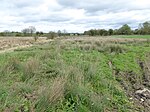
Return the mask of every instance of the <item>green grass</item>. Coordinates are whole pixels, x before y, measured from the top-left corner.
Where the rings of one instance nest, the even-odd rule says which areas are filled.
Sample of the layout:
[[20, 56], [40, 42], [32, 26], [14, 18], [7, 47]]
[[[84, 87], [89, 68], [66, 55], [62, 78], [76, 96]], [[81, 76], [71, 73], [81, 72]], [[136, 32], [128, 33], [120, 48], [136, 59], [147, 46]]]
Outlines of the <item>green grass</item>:
[[[133, 45], [129, 43], [125, 43], [124, 45], [116, 44], [120, 47], [116, 47], [116, 45], [106, 45], [103, 50], [99, 50], [99, 46], [96, 46], [91, 49], [81, 49], [79, 45], [75, 43], [74, 44], [66, 43], [61, 46], [60, 42], [56, 41], [42, 46], [36, 46], [26, 49], [20, 49], [13, 52], [4, 54], [0, 54], [0, 111], [6, 111], [10, 110], [16, 112], [24, 111], [25, 112], [29, 112], [33, 111], [38, 112], [54, 112], [52, 111], [61, 112], [75, 112], [73, 111], [82, 112], [108, 112], [106, 111], [115, 112], [133, 112], [137, 106], [130, 102], [128, 97], [121, 85], [119, 80], [124, 80], [124, 76], [116, 77], [114, 73], [114, 70], [124, 73], [132, 72], [139, 81], [142, 75], [142, 71], [138, 63], [138, 60], [145, 60], [146, 54], [150, 52], [150, 43], [146, 43], [138, 44]], [[110, 67], [110, 61], [112, 65]]]
[[115, 35], [111, 37], [116, 37], [119, 38], [117, 37], [122, 38], [139, 38], [150, 39], [150, 35]]

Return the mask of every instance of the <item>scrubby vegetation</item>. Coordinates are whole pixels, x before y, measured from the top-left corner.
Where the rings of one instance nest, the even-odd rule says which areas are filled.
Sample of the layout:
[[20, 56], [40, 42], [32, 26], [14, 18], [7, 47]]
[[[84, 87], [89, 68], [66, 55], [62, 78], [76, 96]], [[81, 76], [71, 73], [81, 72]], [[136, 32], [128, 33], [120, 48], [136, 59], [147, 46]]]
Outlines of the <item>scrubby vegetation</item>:
[[[56, 39], [56, 40], [47, 44], [34, 46], [30, 48], [19, 49], [14, 52], [10, 53], [0, 54], [0, 111], [9, 112], [56, 112], [91, 112], [89, 111], [96, 112], [125, 112], [148, 111], [150, 106], [148, 103], [140, 103], [142, 98], [138, 98], [134, 95], [136, 90], [142, 87], [150, 89], [147, 81], [147, 86], [144, 82], [146, 82], [144, 79], [146, 77], [146, 73], [144, 68], [142, 68], [141, 64], [146, 67], [143, 63], [147, 62], [150, 51], [150, 41], [127, 41], [109, 41], [97, 40], [93, 41], [85, 39], [86, 40], [78, 40]], [[150, 81], [149, 79], [146, 80]]]

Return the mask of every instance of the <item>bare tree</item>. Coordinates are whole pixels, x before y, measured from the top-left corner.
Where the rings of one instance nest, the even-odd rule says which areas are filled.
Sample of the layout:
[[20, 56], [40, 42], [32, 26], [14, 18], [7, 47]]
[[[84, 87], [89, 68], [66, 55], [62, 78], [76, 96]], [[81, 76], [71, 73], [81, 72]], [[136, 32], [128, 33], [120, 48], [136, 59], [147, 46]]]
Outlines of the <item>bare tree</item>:
[[29, 26], [29, 30], [32, 37], [33, 33], [37, 32], [36, 31], [36, 28], [33, 26]]
[[30, 31], [29, 28], [26, 28], [21, 31], [24, 35], [25, 36], [29, 36]]
[[34, 35], [32, 34], [36, 32], [36, 28], [33, 26], [29, 26], [29, 27], [22, 30], [22, 31], [24, 35], [25, 36], [29, 36], [29, 33], [31, 37], [32, 36]]
[[61, 32], [59, 29], [57, 33], [59, 37], [60, 37], [62, 33]]
[[10, 32], [9, 30], [5, 30], [4, 33], [5, 36], [9, 36]]
[[67, 32], [64, 28], [63, 33], [63, 35], [66, 36], [67, 34]]

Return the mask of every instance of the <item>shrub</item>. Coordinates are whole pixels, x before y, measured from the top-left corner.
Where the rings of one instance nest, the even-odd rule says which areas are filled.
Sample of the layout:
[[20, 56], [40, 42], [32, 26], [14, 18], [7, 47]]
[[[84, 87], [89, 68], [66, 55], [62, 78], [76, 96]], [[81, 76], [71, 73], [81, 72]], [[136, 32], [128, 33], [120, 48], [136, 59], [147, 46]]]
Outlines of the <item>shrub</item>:
[[47, 35], [47, 39], [53, 39], [58, 36], [57, 35], [55, 32], [49, 32]]

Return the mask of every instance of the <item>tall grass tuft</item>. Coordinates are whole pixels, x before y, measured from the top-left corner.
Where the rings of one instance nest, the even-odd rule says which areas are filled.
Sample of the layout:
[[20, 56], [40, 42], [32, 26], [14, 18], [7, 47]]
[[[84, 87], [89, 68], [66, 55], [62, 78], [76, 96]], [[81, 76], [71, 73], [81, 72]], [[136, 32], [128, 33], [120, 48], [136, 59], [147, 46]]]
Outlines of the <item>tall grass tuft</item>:
[[25, 81], [31, 78], [36, 74], [40, 67], [40, 61], [39, 60], [35, 58], [30, 58], [32, 59], [27, 60], [27, 62], [23, 64], [22, 69], [23, 74], [22, 75], [22, 81]]
[[124, 53], [126, 50], [124, 47], [118, 44], [109, 44], [107, 45], [106, 45], [100, 48], [98, 48], [96, 49], [100, 52], [109, 53], [116, 53], [114, 54]]
[[35, 107], [37, 111], [38, 112], [43, 112], [47, 110], [51, 111], [55, 111], [52, 109], [54, 109], [56, 104], [60, 102], [64, 97], [64, 93], [66, 81], [66, 78], [62, 77], [58, 77], [54, 79], [51, 86], [49, 85], [43, 89], [40, 93], [40, 97], [39, 97], [37, 102], [36, 103]]
[[12, 58], [10, 58], [6, 64], [1, 68], [1, 74], [7, 74], [15, 72], [21, 68], [21, 62], [19, 61], [20, 60], [14, 57]]

